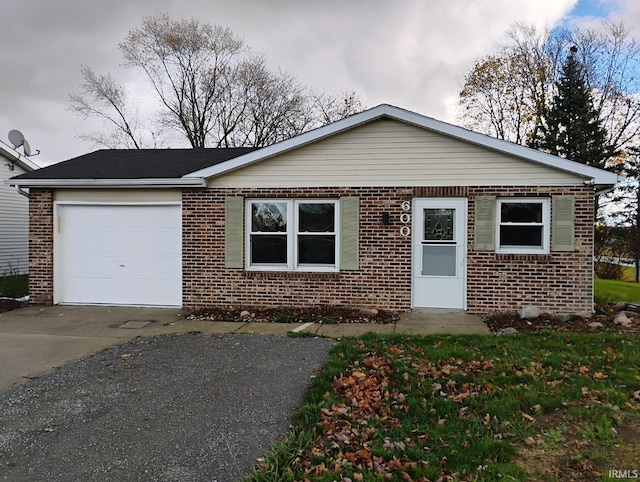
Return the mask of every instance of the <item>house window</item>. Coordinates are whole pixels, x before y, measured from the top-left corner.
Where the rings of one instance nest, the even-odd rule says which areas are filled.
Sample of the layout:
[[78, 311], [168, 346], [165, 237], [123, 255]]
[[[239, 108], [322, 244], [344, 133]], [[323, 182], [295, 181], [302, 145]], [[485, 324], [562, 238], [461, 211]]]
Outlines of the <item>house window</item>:
[[505, 253], [549, 253], [550, 220], [548, 199], [498, 199], [497, 208], [496, 238], [498, 242], [497, 251]]
[[247, 205], [247, 238], [248, 268], [264, 270], [287, 270], [330, 271], [338, 269], [338, 200], [248, 200]]

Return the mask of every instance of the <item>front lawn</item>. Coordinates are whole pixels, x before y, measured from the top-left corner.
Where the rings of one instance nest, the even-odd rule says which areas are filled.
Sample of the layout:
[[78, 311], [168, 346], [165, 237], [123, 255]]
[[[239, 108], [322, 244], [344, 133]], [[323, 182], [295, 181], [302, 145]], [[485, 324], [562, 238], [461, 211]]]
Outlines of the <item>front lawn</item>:
[[636, 469], [640, 454], [640, 389], [638, 337], [632, 335], [536, 333], [511, 337], [475, 336], [388, 337], [372, 335], [342, 341], [333, 348], [328, 362], [313, 382], [293, 422], [292, 432], [267, 455], [247, 480], [262, 481], [301, 480], [333, 481], [412, 480], [595, 480], [618, 468]]

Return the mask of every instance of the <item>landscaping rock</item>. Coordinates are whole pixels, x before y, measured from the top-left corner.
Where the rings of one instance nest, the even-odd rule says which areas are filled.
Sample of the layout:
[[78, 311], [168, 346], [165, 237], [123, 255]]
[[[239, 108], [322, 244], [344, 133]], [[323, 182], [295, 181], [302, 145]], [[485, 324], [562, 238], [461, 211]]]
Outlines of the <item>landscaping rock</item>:
[[633, 322], [628, 318], [624, 312], [621, 312], [616, 315], [613, 320], [614, 324], [619, 325], [626, 327], [630, 326]]
[[589, 319], [593, 317], [593, 312], [589, 311], [583, 311], [576, 313], [576, 316], [582, 319]]
[[516, 335], [519, 333], [518, 330], [512, 327], [508, 327], [501, 330], [500, 330], [499, 334], [502, 335]]
[[617, 302], [613, 307], [614, 311], [618, 312], [623, 311], [627, 309], [628, 303], [624, 302]]
[[378, 315], [378, 310], [376, 309], [364, 308], [359, 311], [365, 316], [374, 317]]
[[520, 309], [518, 313], [521, 319], [534, 320], [539, 318], [541, 314], [541, 310], [536, 307], [532, 306], [527, 306]]
[[240, 318], [243, 319], [247, 319], [251, 318], [251, 314], [249, 311], [245, 310], [240, 313]]
[[565, 323], [571, 320], [572, 316], [571, 314], [565, 313], [555, 313], [551, 318], [551, 320], [556, 322]]
[[551, 313], [542, 313], [538, 319], [526, 322], [520, 319], [517, 311], [506, 311], [489, 313], [482, 318], [492, 332], [496, 334], [502, 334], [502, 330], [511, 327], [516, 327], [520, 333], [537, 332], [543, 330], [551, 330], [556, 332], [593, 333], [598, 330], [610, 332], [640, 333], [640, 314], [629, 311], [622, 312], [631, 321], [630, 325], [614, 324], [614, 317], [620, 314], [612, 309], [613, 305], [600, 305], [596, 314], [587, 313], [583, 314], [588, 318], [582, 318], [573, 313], [569, 321], [561, 322], [553, 320]]

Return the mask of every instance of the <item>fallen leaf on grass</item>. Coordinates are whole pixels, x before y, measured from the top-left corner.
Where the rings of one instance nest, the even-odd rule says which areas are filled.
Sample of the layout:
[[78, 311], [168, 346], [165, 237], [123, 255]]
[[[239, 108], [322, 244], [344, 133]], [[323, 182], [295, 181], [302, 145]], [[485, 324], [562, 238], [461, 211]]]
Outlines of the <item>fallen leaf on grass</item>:
[[521, 412], [523, 417], [526, 421], [533, 422], [537, 421], [536, 420], [535, 418], [523, 412]]

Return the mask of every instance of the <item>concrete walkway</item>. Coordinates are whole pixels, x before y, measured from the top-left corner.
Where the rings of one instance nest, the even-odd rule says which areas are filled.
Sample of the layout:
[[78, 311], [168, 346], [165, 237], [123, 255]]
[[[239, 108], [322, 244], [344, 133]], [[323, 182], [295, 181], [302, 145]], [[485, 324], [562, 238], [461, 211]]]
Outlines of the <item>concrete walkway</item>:
[[457, 311], [437, 310], [421, 310], [401, 315], [400, 320], [394, 324], [338, 324], [223, 322], [185, 319], [180, 309], [78, 306], [52, 306], [48, 307], [31, 307], [0, 313], [0, 391], [4, 391], [31, 378], [39, 377], [67, 363], [81, 359], [136, 337], [175, 333], [242, 334], [259, 334], [282, 335], [292, 332], [306, 332], [326, 337], [337, 338], [348, 336], [358, 336], [366, 333], [427, 335], [432, 334], [491, 334], [489, 330], [480, 317]]

